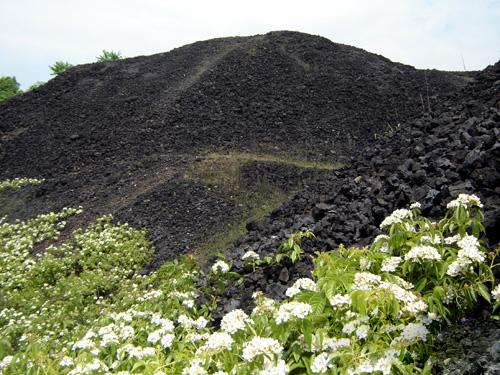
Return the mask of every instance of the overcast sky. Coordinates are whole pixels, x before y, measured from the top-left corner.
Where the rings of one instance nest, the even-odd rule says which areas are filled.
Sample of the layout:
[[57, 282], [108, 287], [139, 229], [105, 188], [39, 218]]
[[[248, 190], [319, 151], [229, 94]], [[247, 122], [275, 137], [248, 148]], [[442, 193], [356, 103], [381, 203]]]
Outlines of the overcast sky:
[[0, 75], [15, 76], [24, 88], [37, 81], [50, 79], [49, 65], [58, 60], [65, 60], [75, 64], [92, 62], [103, 49], [120, 51], [126, 57], [154, 54], [200, 40], [226, 36], [262, 34], [274, 30], [293, 30], [324, 36], [333, 41], [356, 46], [385, 56], [392, 60], [422, 68], [433, 68], [447, 70], [463, 70], [463, 62], [468, 70], [482, 69], [500, 59], [500, 0], [300, 0], [211, 0], [79, 0], [0, 0]]

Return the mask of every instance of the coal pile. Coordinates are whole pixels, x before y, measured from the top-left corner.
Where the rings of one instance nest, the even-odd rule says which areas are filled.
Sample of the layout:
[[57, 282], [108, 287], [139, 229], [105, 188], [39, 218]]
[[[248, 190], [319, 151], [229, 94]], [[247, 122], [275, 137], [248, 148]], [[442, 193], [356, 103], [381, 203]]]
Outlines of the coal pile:
[[[0, 210], [11, 218], [23, 218], [68, 206], [82, 205], [86, 209], [82, 222], [89, 222], [100, 214], [111, 213], [118, 219], [149, 230], [158, 252], [157, 264], [194, 249], [211, 233], [219, 229], [219, 224], [240, 216], [237, 202], [215, 188], [196, 184], [184, 177], [186, 171], [205, 150], [239, 150], [258, 153], [299, 153], [301, 157], [349, 164], [355, 151], [368, 146], [375, 135], [438, 107], [447, 95], [458, 92], [474, 75], [415, 69], [353, 47], [334, 43], [324, 38], [293, 32], [273, 32], [265, 35], [216, 39], [192, 44], [159, 55], [132, 58], [113, 62], [77, 66], [38, 89], [0, 103], [0, 179], [23, 176], [45, 178], [45, 183], [25, 196], [10, 197], [2, 202]], [[288, 169], [273, 167], [268, 176], [284, 189], [290, 192]], [[293, 220], [294, 205], [283, 207], [282, 214]], [[267, 172], [264, 166], [258, 168], [258, 174]]]
[[[240, 257], [245, 251], [252, 250], [265, 256], [271, 254], [294, 231], [309, 229], [315, 233], [316, 239], [305, 246], [306, 251], [331, 250], [341, 245], [366, 245], [377, 235], [381, 233], [378, 228], [383, 219], [396, 209], [406, 207], [413, 202], [421, 202], [423, 215], [440, 218], [446, 210], [446, 204], [460, 193], [473, 193], [478, 195], [484, 204], [487, 239], [493, 247], [500, 239], [500, 62], [499, 62], [479, 74], [461, 93], [447, 99], [438, 113], [429, 113], [401, 125], [400, 129], [393, 133], [388, 133], [364, 149], [353, 159], [350, 167], [319, 178], [282, 207], [272, 213], [266, 220], [243, 237], [227, 253], [238, 267], [243, 267]], [[306, 276], [311, 268], [300, 265], [296, 271], [293, 267], [282, 272], [290, 276], [284, 280], [274, 273], [270, 279], [261, 281], [261, 285], [268, 293], [278, 297], [284, 285], [297, 278]]]

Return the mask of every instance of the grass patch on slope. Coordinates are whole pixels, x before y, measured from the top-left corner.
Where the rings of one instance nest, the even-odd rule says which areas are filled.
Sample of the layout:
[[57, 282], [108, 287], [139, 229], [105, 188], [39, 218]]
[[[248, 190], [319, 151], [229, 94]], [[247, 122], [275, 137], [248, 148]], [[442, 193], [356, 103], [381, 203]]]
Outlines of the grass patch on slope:
[[231, 150], [227, 152], [208, 152], [204, 154], [202, 159], [192, 164], [186, 173], [186, 179], [208, 186], [218, 186], [235, 195], [240, 204], [241, 214], [238, 220], [226, 223], [200, 246], [194, 252], [199, 262], [203, 263], [211, 256], [226, 249], [240, 237], [246, 233], [246, 222], [260, 220], [282, 205], [287, 199], [287, 194], [278, 187], [265, 180], [259, 182], [254, 191], [249, 191], [243, 186], [241, 174], [241, 167], [245, 164], [253, 162], [272, 162], [304, 169], [333, 170], [341, 167], [341, 163], [335, 163], [302, 159], [297, 156], [292, 156]]
[[258, 153], [253, 153], [233, 150], [228, 152], [209, 152], [204, 155], [203, 159], [193, 164], [188, 170], [186, 174], [186, 178], [195, 182], [207, 185], [214, 185], [223, 186], [233, 191], [240, 191], [241, 183], [241, 178], [240, 169], [242, 165], [255, 161], [266, 162], [273, 162], [285, 165], [306, 169], [329, 170], [333, 170], [341, 167], [341, 163], [336, 163], [295, 158], [281, 155]]

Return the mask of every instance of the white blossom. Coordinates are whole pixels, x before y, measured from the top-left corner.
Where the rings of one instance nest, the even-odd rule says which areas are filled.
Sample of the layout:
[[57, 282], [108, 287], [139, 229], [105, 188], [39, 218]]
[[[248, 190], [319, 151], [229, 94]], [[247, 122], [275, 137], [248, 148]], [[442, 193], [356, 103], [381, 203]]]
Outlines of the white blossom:
[[220, 352], [226, 350], [230, 350], [232, 345], [234, 341], [232, 337], [228, 333], [224, 332], [215, 332], [209, 336], [205, 344], [196, 351], [196, 356], [204, 354], [212, 355]]
[[211, 269], [213, 273], [217, 274], [222, 273], [226, 273], [230, 270], [230, 266], [225, 262], [221, 260], [220, 260], [213, 264], [213, 265]]
[[402, 261], [401, 257], [390, 257], [384, 259], [381, 266], [381, 270], [385, 272], [394, 272]]
[[292, 301], [292, 302], [285, 303], [281, 305], [275, 315], [275, 319], [278, 324], [281, 324], [288, 321], [294, 317], [301, 319], [305, 318], [305, 317], [312, 312], [312, 308], [309, 304], [301, 302]]
[[242, 354], [243, 359], [248, 362], [252, 361], [256, 357], [263, 354], [266, 355], [273, 354], [280, 358], [282, 351], [283, 353], [283, 348], [280, 343], [276, 340], [272, 338], [267, 338], [263, 337], [255, 336], [250, 341], [245, 343]]
[[461, 206], [465, 207], [469, 207], [476, 206], [482, 209], [483, 205], [482, 202], [481, 204], [480, 198], [475, 195], [461, 194], [459, 194], [459, 195], [456, 199], [452, 201], [447, 204], [447, 208], [450, 209], [457, 208]]
[[497, 301], [500, 301], [500, 284], [496, 286], [491, 292], [493, 299]]
[[419, 209], [421, 208], [421, 204], [419, 202], [415, 202], [410, 205], [410, 209]]
[[166, 349], [171, 347], [172, 344], [175, 337], [173, 334], [166, 334], [161, 338], [160, 343], [161, 346]]
[[411, 214], [411, 211], [410, 211], [406, 209], [397, 209], [389, 216], [384, 219], [380, 225], [381, 230], [382, 229], [388, 227], [392, 225], [401, 223], [404, 219], [408, 218]]
[[325, 352], [322, 353], [315, 357], [311, 364], [311, 371], [314, 373], [320, 373], [318, 374], [324, 373], [328, 370], [331, 358], [330, 354]]
[[64, 356], [59, 363], [60, 366], [63, 367], [70, 367], [74, 365], [73, 359], [67, 356]]
[[246, 259], [253, 260], [258, 260], [260, 258], [258, 254], [254, 251], [250, 250], [251, 251], [247, 251], [241, 258], [243, 260], [248, 260]]
[[409, 252], [405, 254], [404, 259], [407, 260], [417, 261], [420, 260], [441, 260], [441, 256], [436, 248], [429, 246], [416, 246], [411, 248]]
[[347, 306], [351, 305], [351, 299], [350, 295], [346, 294], [338, 294], [331, 296], [329, 299], [330, 304], [334, 307], [340, 307]]
[[240, 330], [245, 330], [245, 323], [250, 321], [249, 317], [243, 310], [239, 309], [235, 309], [227, 314], [222, 318], [221, 325], [221, 330], [230, 333], [228, 334], [233, 334]]
[[263, 369], [257, 372], [257, 375], [285, 375], [289, 373], [289, 368], [284, 360], [280, 359], [279, 359], [275, 365], [273, 361], [265, 360], [264, 367]]
[[405, 326], [399, 338], [394, 340], [399, 341], [403, 340], [406, 341], [411, 342], [415, 340], [420, 340], [425, 342], [429, 332], [425, 325], [421, 323], [410, 323]]
[[318, 289], [317, 285], [316, 284], [312, 279], [306, 278], [301, 278], [296, 281], [290, 288], [288, 288], [285, 294], [289, 297], [292, 297], [297, 294], [302, 290], [317, 291]]

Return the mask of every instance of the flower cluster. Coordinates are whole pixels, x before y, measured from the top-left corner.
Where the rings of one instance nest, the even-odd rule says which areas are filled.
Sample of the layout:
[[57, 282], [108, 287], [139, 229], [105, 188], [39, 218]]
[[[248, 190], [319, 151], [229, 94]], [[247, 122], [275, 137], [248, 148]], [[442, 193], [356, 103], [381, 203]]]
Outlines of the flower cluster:
[[317, 291], [318, 289], [316, 283], [312, 280], [308, 278], [301, 278], [296, 281], [291, 287], [287, 289], [285, 293], [287, 297], [292, 297], [299, 293], [302, 290]]
[[411, 216], [411, 211], [406, 209], [397, 209], [389, 216], [384, 219], [380, 225], [380, 228], [383, 229], [392, 226], [392, 225], [402, 223], [404, 219], [405, 219]]
[[230, 268], [230, 266], [225, 262], [221, 260], [220, 260], [213, 264], [211, 269], [214, 274], [223, 274], [229, 272]]
[[441, 255], [435, 247], [429, 246], [414, 246], [405, 254], [404, 259], [413, 261], [428, 260], [440, 260], [442, 259]]
[[456, 242], [460, 250], [458, 251], [456, 260], [451, 263], [448, 268], [446, 274], [452, 277], [455, 277], [466, 272], [471, 270], [473, 263], [475, 262], [479, 263], [485, 261], [485, 254], [480, 250], [480, 246], [479, 242], [475, 236], [466, 235], [461, 239]]
[[312, 312], [312, 308], [309, 304], [301, 302], [291, 301], [293, 302], [288, 302], [281, 305], [275, 315], [275, 319], [278, 324], [281, 324], [287, 322], [293, 318], [303, 319]]
[[447, 208], [450, 209], [454, 209], [459, 207], [463, 207], [468, 208], [475, 206], [480, 208], [484, 207], [480, 200], [480, 198], [473, 194], [472, 195], [464, 194], [459, 194], [459, 195], [455, 200], [451, 201], [447, 204]]
[[226, 332], [230, 334], [234, 334], [238, 331], [245, 329], [245, 324], [249, 321], [249, 317], [242, 309], [237, 309], [230, 312], [224, 316], [221, 322], [221, 329]]

